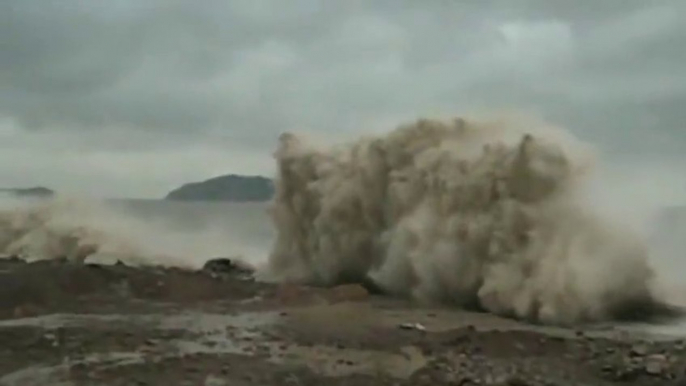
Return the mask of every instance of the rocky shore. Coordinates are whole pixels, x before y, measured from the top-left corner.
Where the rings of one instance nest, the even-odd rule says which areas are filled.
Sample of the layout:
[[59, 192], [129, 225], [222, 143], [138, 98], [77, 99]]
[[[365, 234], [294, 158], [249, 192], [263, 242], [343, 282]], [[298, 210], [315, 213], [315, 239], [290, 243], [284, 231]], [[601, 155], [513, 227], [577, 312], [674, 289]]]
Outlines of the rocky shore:
[[86, 265], [57, 260], [28, 263], [17, 259], [0, 258], [0, 385], [229, 385], [233, 386], [272, 385], [511, 385], [686, 385], [686, 343], [676, 337], [650, 335], [618, 326], [590, 326], [574, 329], [533, 326], [489, 315], [437, 308], [420, 307], [407, 302], [369, 294], [363, 287], [351, 285], [324, 290], [293, 285], [268, 285], [253, 281], [249, 271], [226, 260], [215, 261], [198, 271], [153, 267], [129, 267], [125, 265]]

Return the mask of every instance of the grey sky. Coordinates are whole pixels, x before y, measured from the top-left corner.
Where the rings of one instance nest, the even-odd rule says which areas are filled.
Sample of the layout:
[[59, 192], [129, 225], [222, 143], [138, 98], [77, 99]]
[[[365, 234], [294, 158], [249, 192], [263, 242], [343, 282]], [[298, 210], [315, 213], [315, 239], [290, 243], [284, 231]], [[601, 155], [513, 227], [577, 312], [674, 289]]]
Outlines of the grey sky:
[[652, 163], [674, 165], [686, 148], [686, 1], [680, 0], [439, 0], [427, 1], [393, 0], [258, 0], [242, 1], [196, 0], [5, 0], [0, 3], [0, 186], [46, 185], [62, 191], [115, 196], [155, 197], [184, 182], [229, 172], [270, 174], [274, 168], [271, 156], [278, 133], [289, 130], [304, 131], [329, 139], [349, 138], [366, 131], [388, 129], [405, 120], [433, 114], [452, 114], [471, 109], [515, 107], [538, 111], [583, 137], [628, 159], [650, 158]]

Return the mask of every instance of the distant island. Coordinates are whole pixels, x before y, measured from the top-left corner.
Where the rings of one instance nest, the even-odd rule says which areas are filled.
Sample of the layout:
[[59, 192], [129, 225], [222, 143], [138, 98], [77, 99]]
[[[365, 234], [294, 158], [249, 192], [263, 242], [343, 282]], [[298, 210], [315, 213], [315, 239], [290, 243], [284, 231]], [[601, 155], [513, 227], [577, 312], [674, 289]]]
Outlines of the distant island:
[[38, 197], [43, 198], [55, 196], [55, 192], [53, 190], [43, 187], [31, 187], [29, 188], [0, 188], [0, 194], [4, 193], [12, 195], [19, 197]]
[[260, 176], [244, 176], [231, 174], [213, 178], [200, 182], [187, 183], [167, 194], [165, 200], [190, 201], [231, 201], [240, 202], [267, 201], [271, 199], [274, 193], [274, 189], [272, 180], [268, 178]]

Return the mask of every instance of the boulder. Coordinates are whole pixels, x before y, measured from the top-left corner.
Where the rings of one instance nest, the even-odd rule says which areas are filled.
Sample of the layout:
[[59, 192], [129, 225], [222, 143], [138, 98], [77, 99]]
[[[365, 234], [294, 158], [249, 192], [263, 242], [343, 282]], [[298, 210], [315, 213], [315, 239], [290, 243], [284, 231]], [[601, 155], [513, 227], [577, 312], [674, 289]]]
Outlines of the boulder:
[[203, 266], [202, 271], [217, 275], [227, 275], [252, 276], [254, 273], [254, 268], [245, 262], [239, 260], [228, 258], [214, 258], [207, 261]]

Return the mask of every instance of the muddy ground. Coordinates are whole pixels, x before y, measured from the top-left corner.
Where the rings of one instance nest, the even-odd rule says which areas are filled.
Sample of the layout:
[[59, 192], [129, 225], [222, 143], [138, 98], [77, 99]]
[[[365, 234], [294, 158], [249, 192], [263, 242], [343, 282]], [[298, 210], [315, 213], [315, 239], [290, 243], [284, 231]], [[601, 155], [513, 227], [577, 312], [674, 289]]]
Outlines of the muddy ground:
[[579, 330], [534, 326], [483, 314], [437, 308], [423, 308], [400, 300], [370, 295], [358, 285], [319, 290], [291, 285], [275, 286], [257, 283], [244, 274], [219, 270], [188, 271], [173, 269], [75, 264], [62, 261], [27, 262], [0, 258], [0, 385], [229, 385], [233, 386], [274, 385], [518, 385], [686, 385], [686, 344], [675, 337], [651, 335], [616, 326], [588, 326]]

